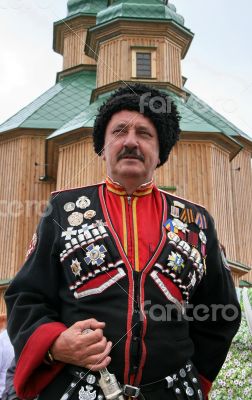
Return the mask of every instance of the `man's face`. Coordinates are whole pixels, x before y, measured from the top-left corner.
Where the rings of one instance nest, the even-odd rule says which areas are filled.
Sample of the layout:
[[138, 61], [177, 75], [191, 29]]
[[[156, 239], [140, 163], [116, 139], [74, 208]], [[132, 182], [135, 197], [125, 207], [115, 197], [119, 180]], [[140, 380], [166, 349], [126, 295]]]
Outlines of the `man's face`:
[[159, 162], [159, 143], [156, 129], [150, 119], [135, 111], [123, 110], [113, 115], [107, 126], [105, 134], [105, 140], [103, 154], [103, 158], [106, 162], [107, 170], [107, 174], [115, 181], [121, 183], [126, 179], [136, 179], [137, 183], [142, 184], [151, 180], [155, 169]]

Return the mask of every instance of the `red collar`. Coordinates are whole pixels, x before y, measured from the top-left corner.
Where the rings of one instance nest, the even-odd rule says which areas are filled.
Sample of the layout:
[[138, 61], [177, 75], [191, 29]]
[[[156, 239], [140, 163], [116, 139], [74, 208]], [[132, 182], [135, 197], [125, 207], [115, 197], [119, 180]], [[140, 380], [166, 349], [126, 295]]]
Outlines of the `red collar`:
[[[124, 188], [119, 183], [115, 182], [109, 177], [107, 177], [105, 181], [107, 189], [111, 192], [120, 196], [127, 196], [127, 194]], [[131, 195], [138, 197], [147, 195], [151, 193], [153, 193], [152, 192], [154, 185], [153, 180], [142, 185], [137, 188], [137, 190]]]

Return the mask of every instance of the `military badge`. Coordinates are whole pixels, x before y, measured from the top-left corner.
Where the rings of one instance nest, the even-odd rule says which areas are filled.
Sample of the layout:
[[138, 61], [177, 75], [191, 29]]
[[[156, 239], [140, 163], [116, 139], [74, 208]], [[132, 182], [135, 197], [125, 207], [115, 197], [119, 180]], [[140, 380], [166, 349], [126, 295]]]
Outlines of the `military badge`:
[[187, 224], [182, 222], [181, 220], [174, 218], [172, 222], [174, 227], [183, 232], [184, 234], [187, 230], [187, 226], [188, 226]]
[[74, 275], [76, 276], [80, 276], [80, 273], [82, 269], [81, 266], [80, 262], [76, 259], [74, 260], [72, 260], [71, 269]]
[[65, 240], [71, 240], [72, 238], [72, 236], [76, 236], [77, 232], [76, 230], [73, 230], [73, 227], [68, 227], [67, 230], [62, 232], [61, 237], [65, 237]]
[[92, 210], [87, 210], [84, 214], [84, 218], [87, 219], [91, 219], [95, 217], [96, 215], [96, 211]]
[[191, 251], [191, 249], [190, 245], [186, 242], [182, 240], [182, 242], [181, 240], [177, 246], [177, 249], [183, 254], [188, 257]]
[[193, 246], [196, 247], [198, 246], [198, 233], [191, 231], [190, 230], [187, 236], [188, 236], [188, 243]]
[[194, 210], [185, 208], [182, 212], [181, 217], [180, 215], [180, 219], [184, 222], [190, 223], [194, 222], [194, 218], [193, 211]]
[[75, 208], [75, 203], [71, 202], [69, 202], [64, 205], [64, 209], [66, 212], [70, 212], [74, 210]]
[[179, 218], [180, 209], [178, 207], [172, 206], [171, 207], [171, 215], [176, 218]]
[[99, 246], [99, 245], [90, 244], [86, 249], [87, 250], [86, 254], [86, 257], [84, 258], [85, 262], [89, 265], [90, 264], [99, 266], [104, 263], [105, 253], [107, 250], [104, 245]]
[[170, 244], [174, 247], [176, 247], [178, 243], [179, 243], [181, 239], [180, 238], [176, 233], [172, 232], [168, 232], [167, 235], [168, 239], [170, 240]]
[[174, 228], [173, 221], [172, 219], [168, 219], [164, 224], [165, 227], [168, 231], [173, 232], [174, 232]]
[[82, 214], [78, 212], [76, 212], [72, 213], [68, 218], [68, 221], [71, 226], [77, 226], [82, 224], [84, 219], [83, 214]]
[[91, 203], [89, 198], [85, 196], [81, 196], [76, 202], [76, 206], [81, 209], [84, 209], [90, 206]]
[[178, 208], [184, 209], [185, 208], [185, 204], [182, 203], [176, 200], [175, 201], [174, 199], [173, 204], [175, 207], [180, 207]]
[[180, 254], [172, 251], [168, 258], [168, 263], [167, 265], [173, 270], [176, 272], [180, 273], [181, 271], [184, 267], [184, 260]]
[[207, 229], [207, 223], [205, 215], [202, 214], [198, 212], [195, 218], [195, 222], [201, 230], [202, 229]]
[[192, 248], [189, 258], [192, 261], [197, 263], [197, 264], [201, 262], [201, 257], [200, 253], [196, 248]]
[[206, 247], [207, 239], [205, 234], [202, 230], [199, 232], [199, 236], [201, 243], [201, 252], [204, 258], [206, 255]]

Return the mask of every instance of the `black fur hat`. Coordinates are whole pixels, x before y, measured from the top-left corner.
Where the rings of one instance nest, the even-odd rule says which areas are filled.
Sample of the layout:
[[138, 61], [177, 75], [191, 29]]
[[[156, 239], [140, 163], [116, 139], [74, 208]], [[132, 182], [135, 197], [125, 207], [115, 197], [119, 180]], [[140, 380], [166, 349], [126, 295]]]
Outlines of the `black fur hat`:
[[180, 129], [179, 128], [179, 123], [180, 117], [174, 104], [166, 93], [151, 87], [141, 84], [131, 84], [119, 88], [119, 89], [112, 94], [100, 108], [94, 124], [93, 139], [95, 152], [100, 156], [104, 146], [105, 134], [107, 125], [113, 115], [114, 114], [123, 110], [136, 111], [141, 113], [150, 119], [154, 125], [158, 133], [160, 166], [166, 161], [171, 150], [179, 138]]

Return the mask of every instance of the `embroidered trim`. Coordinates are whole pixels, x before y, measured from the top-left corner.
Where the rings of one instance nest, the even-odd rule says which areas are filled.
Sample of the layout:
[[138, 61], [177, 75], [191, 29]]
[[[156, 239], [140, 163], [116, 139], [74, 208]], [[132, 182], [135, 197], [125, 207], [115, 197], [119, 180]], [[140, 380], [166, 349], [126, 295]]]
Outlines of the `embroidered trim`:
[[105, 272], [105, 273], [111, 270], [118, 268], [118, 266], [123, 264], [123, 262], [124, 261], [120, 260], [115, 263], [116, 264], [110, 263], [106, 266], [102, 266], [98, 269], [93, 270], [88, 273], [89, 274], [83, 275], [75, 282], [75, 285], [72, 285], [68, 288], [72, 291], [76, 289], [84, 283], [86, 283], [92, 279]]
[[122, 268], [118, 268], [118, 273], [100, 286], [96, 288], [85, 290], [82, 291], [84, 292], [74, 292], [74, 297], [77, 299], [85, 297], [90, 295], [99, 294], [106, 290], [107, 288], [111, 286], [116, 282], [123, 278], [126, 274]]
[[158, 276], [158, 271], [154, 271], [156, 270], [152, 271], [150, 275], [160, 289], [164, 294], [168, 300], [175, 304], [176, 306], [182, 313], [183, 314], [185, 313], [185, 309], [183, 305], [171, 294], [169, 290]]

